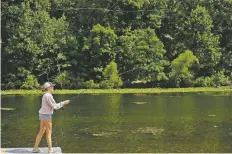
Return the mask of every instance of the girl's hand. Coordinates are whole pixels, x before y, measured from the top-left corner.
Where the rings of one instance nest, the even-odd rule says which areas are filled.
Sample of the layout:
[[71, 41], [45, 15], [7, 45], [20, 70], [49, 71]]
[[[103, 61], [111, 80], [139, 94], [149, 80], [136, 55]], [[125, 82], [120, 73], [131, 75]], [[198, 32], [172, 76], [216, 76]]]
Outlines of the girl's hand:
[[64, 103], [65, 105], [69, 104], [70, 100], [65, 100]]

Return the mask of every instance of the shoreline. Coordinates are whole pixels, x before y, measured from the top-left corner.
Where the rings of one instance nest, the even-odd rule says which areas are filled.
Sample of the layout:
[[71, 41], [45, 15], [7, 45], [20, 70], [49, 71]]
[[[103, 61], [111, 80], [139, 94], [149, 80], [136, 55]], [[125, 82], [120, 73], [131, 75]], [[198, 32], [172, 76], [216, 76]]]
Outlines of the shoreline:
[[[199, 92], [232, 92], [232, 88], [228, 87], [222, 87], [218, 88], [212, 87], [198, 87], [194, 88], [147, 88], [137, 89], [133, 88], [123, 89], [87, 89], [69, 90], [64, 90], [66, 89], [61, 90], [59, 89], [55, 90], [53, 94], [105, 94], [122, 93], [126, 94], [135, 93], [152, 93], [156, 94], [167, 93], [180, 93]], [[43, 94], [43, 91], [41, 90], [2, 90], [1, 93], [3, 95], [9, 95], [16, 94], [14, 95], [27, 94]]]

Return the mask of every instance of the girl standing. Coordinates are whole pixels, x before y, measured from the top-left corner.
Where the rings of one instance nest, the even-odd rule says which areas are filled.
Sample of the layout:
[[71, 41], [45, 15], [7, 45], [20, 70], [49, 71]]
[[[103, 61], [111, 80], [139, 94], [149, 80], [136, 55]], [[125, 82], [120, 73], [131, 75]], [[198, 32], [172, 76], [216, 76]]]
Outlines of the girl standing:
[[43, 87], [47, 90], [46, 91], [43, 96], [42, 99], [42, 103], [41, 107], [39, 111], [40, 126], [40, 130], [38, 134], [37, 135], [34, 147], [33, 152], [36, 153], [40, 152], [38, 148], [38, 146], [45, 131], [46, 131], [46, 138], [48, 146], [48, 152], [50, 153], [54, 152], [52, 148], [52, 141], [51, 137], [52, 133], [52, 117], [54, 108], [56, 110], [62, 108], [62, 107], [70, 102], [70, 100], [66, 100], [62, 102], [58, 103], [57, 104], [53, 98], [52, 93], [54, 90], [54, 86], [56, 85], [50, 82], [46, 82]]

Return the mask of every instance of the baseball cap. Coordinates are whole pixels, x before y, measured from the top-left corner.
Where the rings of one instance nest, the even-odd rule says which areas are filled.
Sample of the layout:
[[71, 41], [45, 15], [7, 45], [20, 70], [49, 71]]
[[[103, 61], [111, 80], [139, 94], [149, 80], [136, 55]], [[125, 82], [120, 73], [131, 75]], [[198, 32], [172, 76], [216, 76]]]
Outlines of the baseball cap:
[[43, 86], [44, 88], [53, 87], [57, 84], [54, 84], [50, 82], [46, 82]]

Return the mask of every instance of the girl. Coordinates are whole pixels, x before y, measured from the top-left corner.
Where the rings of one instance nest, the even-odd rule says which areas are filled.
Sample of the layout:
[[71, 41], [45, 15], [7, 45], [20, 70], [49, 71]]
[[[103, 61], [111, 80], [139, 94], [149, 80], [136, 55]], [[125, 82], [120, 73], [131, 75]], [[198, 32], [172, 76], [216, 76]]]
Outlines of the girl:
[[40, 126], [40, 130], [36, 138], [35, 144], [34, 147], [33, 152], [36, 153], [41, 152], [38, 150], [38, 146], [45, 131], [46, 131], [46, 138], [48, 146], [48, 152], [50, 153], [54, 152], [52, 148], [52, 142], [51, 138], [52, 130], [52, 116], [54, 108], [56, 110], [62, 108], [62, 107], [70, 102], [70, 100], [66, 100], [62, 102], [58, 103], [57, 104], [53, 98], [52, 93], [54, 90], [54, 86], [56, 85], [50, 82], [46, 82], [43, 87], [47, 90], [44, 94], [42, 98], [42, 103], [41, 107], [39, 111]]

